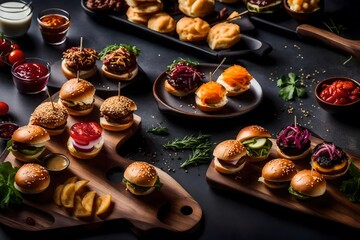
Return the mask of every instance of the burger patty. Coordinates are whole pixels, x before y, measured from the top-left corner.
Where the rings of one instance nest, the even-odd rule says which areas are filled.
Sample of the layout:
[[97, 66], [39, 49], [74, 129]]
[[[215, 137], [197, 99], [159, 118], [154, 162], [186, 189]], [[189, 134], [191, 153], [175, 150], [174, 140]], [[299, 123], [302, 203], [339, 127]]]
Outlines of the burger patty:
[[12, 141], [12, 147], [13, 149], [18, 151], [26, 149], [29, 150], [34, 150], [37, 148], [34, 146], [32, 146], [27, 143], [23, 143], [14, 141]]
[[294, 146], [285, 146], [283, 143], [279, 142], [278, 141], [278, 145], [282, 152], [289, 156], [294, 156], [299, 155], [303, 153], [308, 149], [310, 148], [310, 141], [308, 141], [303, 147], [299, 149]]
[[121, 117], [116, 118], [110, 117], [112, 116], [105, 115], [101, 113], [101, 117], [104, 117], [106, 121], [111, 122], [109, 123], [125, 124], [130, 122], [133, 121], [134, 117], [133, 118], [133, 114], [134, 113], [130, 112], [128, 114]]

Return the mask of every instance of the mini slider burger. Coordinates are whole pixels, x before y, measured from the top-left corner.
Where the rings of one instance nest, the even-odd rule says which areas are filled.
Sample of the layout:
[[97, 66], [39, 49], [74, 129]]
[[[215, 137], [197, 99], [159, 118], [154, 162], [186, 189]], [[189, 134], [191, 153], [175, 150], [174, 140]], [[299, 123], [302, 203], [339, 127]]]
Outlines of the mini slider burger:
[[72, 47], [63, 52], [63, 59], [61, 63], [61, 68], [63, 73], [67, 79], [71, 79], [77, 77], [79, 71], [79, 77], [83, 79], [87, 79], [94, 75], [97, 71], [96, 61], [99, 59], [98, 52], [91, 48]]
[[102, 61], [102, 72], [105, 77], [116, 80], [133, 80], [138, 73], [139, 66], [138, 68], [137, 57], [140, 53], [140, 51], [137, 47], [125, 44], [114, 44], [108, 46], [102, 50], [99, 54], [100, 58]]
[[240, 141], [231, 139], [220, 142], [213, 150], [214, 162], [214, 166], [217, 171], [221, 173], [228, 174], [234, 174], [240, 171], [245, 166], [246, 148], [242, 145]]
[[69, 114], [73, 116], [83, 116], [88, 114], [92, 111], [94, 106], [95, 98], [94, 99], [96, 89], [89, 81], [82, 79], [73, 78], [65, 82], [62, 86], [59, 92], [59, 103], [63, 105], [67, 110]]
[[122, 131], [127, 129], [133, 125], [134, 119], [133, 111], [137, 110], [137, 106], [134, 101], [124, 96], [113, 96], [104, 100], [100, 107], [100, 124], [102, 128], [110, 131]]
[[218, 83], [213, 81], [208, 81], [210, 82], [204, 83], [196, 90], [195, 95], [195, 102], [198, 108], [202, 111], [207, 112], [211, 112], [218, 111], [224, 108], [228, 101], [227, 96], [227, 92], [225, 88], [225, 87]]
[[42, 154], [45, 149], [45, 143], [50, 140], [50, 136], [46, 130], [46, 129], [36, 125], [24, 125], [26, 126], [19, 127], [13, 134], [11, 139], [7, 143], [7, 148], [15, 157], [17, 159], [23, 162], [33, 162], [37, 161], [37, 158]]
[[14, 178], [14, 187], [19, 191], [22, 193], [27, 194], [35, 194], [40, 193], [46, 190], [50, 184], [50, 177], [49, 173], [44, 167], [39, 164], [35, 163], [26, 163], [21, 166], [17, 171]]
[[279, 0], [264, 0], [260, 1], [256, 0], [243, 0], [248, 10], [252, 13], [269, 14], [273, 13], [278, 10], [281, 9], [283, 1]]
[[306, 169], [304, 169], [295, 174], [290, 183], [289, 192], [291, 194], [295, 196], [296, 198], [301, 199], [310, 199], [314, 197], [318, 197], [323, 195], [326, 191], [326, 181], [322, 174], [318, 173], [318, 172]]
[[64, 132], [67, 123], [68, 115], [67, 109], [61, 104], [56, 102], [45, 102], [36, 107], [31, 115], [29, 120], [29, 124], [33, 125], [37, 125], [42, 127], [46, 129], [50, 136], [58, 135]]
[[239, 140], [245, 147], [247, 151], [247, 155], [249, 156], [248, 161], [254, 162], [266, 160], [268, 157], [273, 144], [270, 139], [271, 135], [266, 129], [260, 126], [256, 125], [253, 125], [242, 128], [237, 135], [236, 140]]
[[166, 79], [164, 83], [165, 90], [172, 94], [172, 95], [180, 97], [185, 96], [196, 91], [199, 86], [200, 80], [204, 79], [204, 73], [197, 70], [198, 62], [194, 61], [187, 60], [179, 58], [179, 59], [174, 60], [172, 64], [167, 67], [166, 75]]
[[349, 163], [349, 159], [345, 152], [341, 148], [330, 142], [323, 142], [323, 143], [316, 145], [312, 152], [311, 159], [311, 164], [314, 170], [320, 173], [327, 179], [334, 179], [344, 175], [347, 171], [350, 165]]
[[122, 181], [126, 186], [126, 190], [130, 192], [135, 195], [147, 195], [151, 193], [156, 189], [160, 189], [162, 186], [160, 179], [154, 166], [146, 162], [140, 162], [136, 162], [132, 163], [125, 169], [124, 174]]
[[227, 96], [236, 96], [241, 94], [250, 89], [250, 83], [253, 78], [253, 77], [247, 70], [247, 69], [239, 65], [233, 65], [222, 72], [216, 81], [225, 87], [227, 91]]
[[297, 124], [294, 125], [290, 125], [282, 129], [277, 135], [276, 143], [277, 147], [278, 156], [292, 160], [299, 160], [305, 158], [310, 152], [311, 141], [310, 138], [311, 135], [308, 129], [304, 128]]
[[70, 136], [67, 143], [67, 147], [71, 155], [77, 158], [82, 159], [90, 159], [96, 157], [100, 152], [102, 148], [104, 143], [104, 139], [102, 136], [102, 128], [98, 123], [94, 122], [79, 122], [72, 125], [70, 129]]
[[290, 183], [290, 182], [293, 177], [297, 172], [297, 170], [295, 164], [290, 160], [282, 158], [276, 158], [278, 159], [273, 159], [268, 162], [264, 165], [262, 169], [261, 176], [259, 179], [259, 181], [264, 183], [267, 187], [275, 189], [289, 187]]

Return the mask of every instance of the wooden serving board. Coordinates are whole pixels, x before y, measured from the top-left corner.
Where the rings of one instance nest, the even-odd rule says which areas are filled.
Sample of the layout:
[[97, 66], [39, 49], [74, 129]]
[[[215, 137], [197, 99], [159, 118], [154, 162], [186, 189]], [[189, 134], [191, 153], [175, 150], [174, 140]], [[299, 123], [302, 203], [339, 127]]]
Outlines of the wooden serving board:
[[[38, 231], [97, 224], [115, 220], [125, 220], [130, 223], [130, 228], [136, 233], [143, 233], [151, 229], [162, 229], [172, 232], [191, 232], [196, 229], [202, 217], [202, 211], [199, 205], [185, 189], [170, 176], [159, 168], [156, 169], [163, 185], [160, 190], [156, 190], [149, 195], [143, 196], [135, 196], [125, 189], [125, 185], [121, 182], [125, 168], [134, 161], [122, 157], [117, 154], [117, 149], [141, 127], [141, 118], [134, 113], [134, 123], [131, 128], [122, 132], [112, 132], [104, 130], [103, 135], [105, 142], [103, 148], [98, 156], [92, 159], [84, 160], [74, 158], [69, 154], [66, 145], [69, 135], [69, 129], [75, 122], [86, 121], [99, 121], [99, 108], [103, 100], [96, 96], [94, 109], [90, 115], [81, 117], [69, 117], [66, 131], [60, 135], [52, 137], [46, 145], [46, 149], [42, 156], [50, 152], [65, 154], [71, 161], [69, 168], [65, 171], [58, 173], [51, 173], [51, 182], [49, 188], [42, 193], [33, 195], [24, 195], [24, 204], [0, 211], [0, 223], [15, 229], [30, 231]], [[80, 219], [73, 216], [71, 212], [54, 204], [52, 198], [55, 187], [62, 183], [71, 176], [76, 176], [80, 179], [86, 179], [90, 180], [87, 187], [91, 190], [95, 190], [98, 196], [112, 194], [112, 209], [104, 218], [94, 217], [87, 219]], [[8, 152], [0, 161], [9, 161], [14, 166], [22, 166], [21, 162], [15, 159], [12, 154]], [[29, 217], [35, 221], [29, 224]], [[116, 182], [112, 179], [117, 175]]]
[[[360, 228], [360, 204], [353, 203], [339, 190], [341, 182], [345, 179], [345, 176], [334, 180], [327, 180], [327, 192], [322, 196], [306, 200], [300, 200], [288, 193], [288, 189], [270, 189], [257, 179], [261, 176], [261, 172], [263, 165], [268, 161], [266, 160], [262, 162], [254, 163], [247, 162], [244, 168], [238, 173], [234, 175], [228, 175], [217, 172], [214, 167], [214, 162], [212, 161], [206, 173], [206, 180], [211, 187], [228, 190], [233, 192], [244, 193], [275, 204], [307, 214], [323, 218], [344, 224], [356, 228]], [[310, 156], [305, 159], [294, 161], [298, 170], [305, 169], [311, 169], [310, 160]], [[271, 139], [274, 143], [268, 160], [278, 158], [275, 145], [275, 140]], [[347, 153], [349, 157], [353, 160], [356, 166], [360, 168], [360, 158]], [[312, 148], [324, 140], [311, 136]]]

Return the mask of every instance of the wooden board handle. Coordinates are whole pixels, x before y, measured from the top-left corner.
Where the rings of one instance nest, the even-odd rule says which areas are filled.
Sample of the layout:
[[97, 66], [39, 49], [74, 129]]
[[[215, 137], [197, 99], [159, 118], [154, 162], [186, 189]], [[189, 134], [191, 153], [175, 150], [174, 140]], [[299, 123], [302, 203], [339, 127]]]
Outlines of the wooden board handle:
[[340, 36], [331, 32], [306, 24], [300, 24], [296, 29], [296, 31], [300, 37], [306, 38], [315, 39], [331, 47], [333, 47], [343, 52], [348, 53], [360, 60], [360, 41], [347, 39]]

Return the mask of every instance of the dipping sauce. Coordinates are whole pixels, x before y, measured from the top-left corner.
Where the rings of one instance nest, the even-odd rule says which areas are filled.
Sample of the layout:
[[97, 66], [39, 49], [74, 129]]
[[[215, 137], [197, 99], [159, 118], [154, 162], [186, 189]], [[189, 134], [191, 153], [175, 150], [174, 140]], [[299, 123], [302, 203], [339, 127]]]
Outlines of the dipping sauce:
[[331, 84], [324, 84], [320, 93], [320, 98], [326, 102], [338, 105], [348, 104], [356, 101], [359, 100], [360, 94], [360, 88], [358, 85], [351, 81], [347, 80], [342, 80], [338, 79], [340, 80], [336, 80]]
[[15, 130], [19, 128], [20, 127], [16, 124], [12, 123], [0, 123], [0, 138], [7, 140], [11, 139], [12, 136]]
[[13, 80], [19, 92], [26, 93], [37, 93], [46, 89], [46, 85], [48, 81], [50, 74], [50, 64], [45, 61], [41, 59], [32, 58], [28, 58], [23, 62], [17, 62], [12, 66], [12, 70]]
[[33, 13], [32, 4], [20, 1], [10, 1], [6, 2], [0, 4], [0, 31], [7, 37], [17, 37], [26, 34], [31, 24], [32, 16]]
[[43, 161], [44, 166], [47, 170], [52, 171], [61, 171], [66, 169], [69, 165], [69, 160], [65, 155], [53, 153], [46, 156]]
[[38, 21], [40, 28], [44, 41], [48, 43], [53, 45], [57, 45], [61, 44], [65, 42], [67, 33], [70, 26], [70, 14], [65, 11], [61, 9], [49, 9], [39, 12]]

